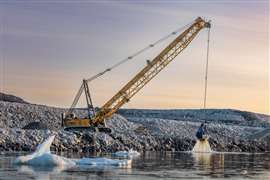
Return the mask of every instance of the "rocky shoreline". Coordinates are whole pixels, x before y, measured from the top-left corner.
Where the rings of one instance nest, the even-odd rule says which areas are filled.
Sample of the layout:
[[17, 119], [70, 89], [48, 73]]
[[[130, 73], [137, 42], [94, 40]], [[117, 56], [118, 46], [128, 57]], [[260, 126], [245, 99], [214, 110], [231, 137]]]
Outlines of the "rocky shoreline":
[[[113, 130], [110, 135], [103, 133], [95, 133], [87, 131], [79, 132], [80, 131], [68, 132], [61, 129], [61, 125], [60, 114], [66, 109], [37, 105], [0, 101], [0, 151], [33, 151], [39, 143], [50, 135], [55, 134], [56, 137], [51, 148], [54, 151], [87, 152], [114, 152], [120, 150], [124, 150], [133, 149], [139, 151], [191, 151], [196, 141], [194, 134], [202, 121], [200, 118], [200, 110], [166, 110], [166, 112], [149, 110], [140, 110], [139, 114], [137, 110], [119, 110], [120, 114], [115, 114], [106, 124]], [[249, 136], [270, 126], [269, 116], [253, 113], [246, 113], [233, 110], [207, 110], [208, 114], [207, 125], [210, 137], [209, 141], [212, 149], [216, 151], [243, 152], [270, 152], [270, 134], [259, 140], [250, 140]], [[48, 130], [26, 130], [21, 128], [31, 122], [42, 122], [48, 126]], [[75, 113], [83, 113], [81, 110]], [[218, 118], [222, 119], [219, 122]], [[215, 121], [211, 120], [212, 117]]]

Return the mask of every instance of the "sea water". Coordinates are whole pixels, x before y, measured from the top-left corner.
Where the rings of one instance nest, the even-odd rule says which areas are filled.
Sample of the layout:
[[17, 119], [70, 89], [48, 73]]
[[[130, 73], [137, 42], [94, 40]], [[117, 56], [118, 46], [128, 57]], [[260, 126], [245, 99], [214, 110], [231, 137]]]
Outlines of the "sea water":
[[[270, 153], [221, 153], [217, 152], [207, 153], [179, 152], [147, 152], [142, 152], [140, 156], [132, 160], [132, 166], [129, 168], [125, 168], [117, 166], [102, 166], [78, 165], [68, 168], [61, 166], [47, 166], [19, 165], [13, 163], [17, 156], [21, 156], [22, 152], [2, 152], [0, 155], [0, 179], [7, 180], [21, 179], [26, 180], [57, 180], [59, 179], [64, 180], [77, 179], [75, 180], [98, 179], [107, 179], [120, 180], [124, 179], [131, 180], [144, 179], [142, 180], [165, 179], [237, 179], [241, 179], [268, 180], [270, 176]], [[94, 154], [72, 153], [61, 153], [60, 157], [64, 156], [68, 159], [81, 159], [85, 157], [92, 157]], [[105, 154], [101, 157], [105, 157], [109, 160], [115, 157], [111, 154]]]
[[[18, 152], [12, 153], [3, 151], [0, 155], [0, 179], [10, 180], [17, 179], [21, 179], [26, 180], [30, 179], [47, 180], [60, 179], [64, 180], [75, 179], [126, 179], [131, 180], [142, 179], [146, 180], [159, 179], [233, 179], [269, 179], [270, 175], [270, 153], [239, 153], [217, 152], [205, 153], [183, 152], [144, 152], [139, 156], [131, 161], [128, 159], [122, 159], [124, 164], [119, 163], [119, 159], [112, 159], [116, 156], [112, 154], [107, 154], [102, 157], [88, 158], [93, 155], [78, 153], [57, 155], [47, 151], [53, 139], [52, 136], [39, 146], [35, 152], [29, 155], [23, 155]], [[34, 159], [37, 161], [45, 160], [46, 163], [42, 164], [31, 163]], [[130, 161], [131, 166], [127, 169], [126, 166]], [[69, 164], [69, 167], [57, 164]]]

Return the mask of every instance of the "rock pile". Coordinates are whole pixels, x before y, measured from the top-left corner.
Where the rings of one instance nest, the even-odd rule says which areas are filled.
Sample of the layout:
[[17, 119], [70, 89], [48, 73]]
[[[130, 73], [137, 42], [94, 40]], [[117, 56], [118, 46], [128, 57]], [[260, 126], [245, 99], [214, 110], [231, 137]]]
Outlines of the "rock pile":
[[[87, 131], [81, 131], [69, 132], [62, 130], [60, 114], [66, 110], [64, 109], [38, 105], [4, 102], [0, 100], [0, 151], [33, 151], [37, 144], [51, 134], [57, 134], [51, 150], [58, 151], [91, 152], [93, 151], [112, 152], [120, 150], [125, 150], [132, 149], [140, 151], [145, 150], [154, 151], [186, 151], [192, 149], [196, 141], [194, 134], [202, 120], [190, 120], [191, 113], [185, 118], [174, 118], [175, 111], [172, 111], [173, 114], [166, 116], [159, 111], [159, 117], [151, 115], [146, 116], [148, 109], [141, 113], [134, 113], [133, 109], [130, 113], [126, 110], [127, 118], [120, 115], [116, 114], [106, 123], [113, 130], [110, 135], [103, 133], [95, 133]], [[270, 140], [268, 136], [259, 141], [251, 141], [247, 138], [253, 133], [263, 129], [267, 124], [267, 120], [263, 121], [264, 125], [263, 127], [260, 121], [256, 127], [254, 122], [250, 126], [247, 122], [244, 126], [243, 124], [246, 120], [244, 116], [240, 124], [235, 123], [220, 123], [216, 122], [207, 124], [207, 127], [210, 137], [209, 141], [212, 149], [216, 151], [261, 152], [270, 151]], [[21, 129], [31, 122], [41, 122], [49, 128], [46, 130], [41, 130]], [[82, 111], [77, 111], [76, 114], [84, 115]], [[254, 119], [250, 121], [255, 121], [253, 116], [247, 116]], [[239, 117], [235, 120], [239, 122]]]

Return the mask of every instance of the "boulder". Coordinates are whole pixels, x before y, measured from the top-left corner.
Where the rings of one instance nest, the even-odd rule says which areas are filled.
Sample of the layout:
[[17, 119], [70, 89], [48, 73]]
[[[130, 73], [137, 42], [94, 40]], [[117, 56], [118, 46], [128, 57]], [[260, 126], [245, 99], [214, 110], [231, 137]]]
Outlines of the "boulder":
[[30, 123], [23, 127], [22, 129], [26, 129], [39, 130], [43, 130], [48, 129], [47, 125], [40, 122], [30, 122]]

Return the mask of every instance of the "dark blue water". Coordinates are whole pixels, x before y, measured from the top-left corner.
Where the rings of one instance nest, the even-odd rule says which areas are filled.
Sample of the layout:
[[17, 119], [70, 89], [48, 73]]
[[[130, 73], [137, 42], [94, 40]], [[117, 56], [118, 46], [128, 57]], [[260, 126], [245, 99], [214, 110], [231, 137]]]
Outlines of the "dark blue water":
[[[8, 179], [12, 180], [17, 179], [39, 179], [43, 180], [50, 179], [72, 180], [101, 179], [140, 179], [144, 180], [159, 179], [207, 179], [211, 178], [218, 179], [242, 179], [246, 178], [253, 179], [270, 179], [270, 154], [257, 154], [235, 153], [227, 153], [197, 154], [185, 152], [166, 152], [162, 153], [154, 152], [146, 152], [139, 157], [133, 160], [131, 168], [103, 167], [99, 167], [83, 166], [64, 169], [60, 167], [43, 167], [21, 166], [17, 166], [12, 163], [19, 153], [3, 153], [0, 156], [0, 179]], [[85, 154], [64, 154], [65, 157], [76, 158], [90, 156]], [[106, 157], [110, 157], [110, 155], [105, 155]]]

